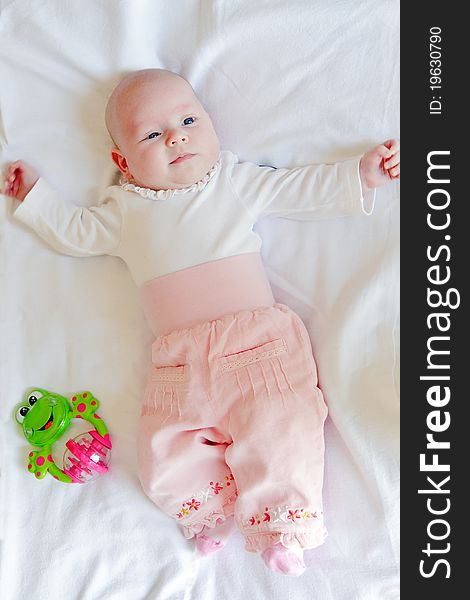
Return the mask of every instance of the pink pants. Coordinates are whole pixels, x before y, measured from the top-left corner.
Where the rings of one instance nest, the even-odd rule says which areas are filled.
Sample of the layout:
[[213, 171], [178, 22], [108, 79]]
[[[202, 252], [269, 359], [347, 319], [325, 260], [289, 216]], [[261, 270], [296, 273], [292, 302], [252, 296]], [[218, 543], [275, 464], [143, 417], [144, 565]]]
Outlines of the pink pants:
[[139, 440], [139, 467], [142, 486], [152, 501], [181, 525], [185, 536], [189, 538], [233, 514], [237, 525], [245, 538], [247, 551], [260, 551], [277, 543], [312, 548], [322, 543], [326, 534], [323, 522], [322, 495], [324, 447], [323, 426], [327, 411], [321, 392], [317, 386], [317, 375], [308, 334], [301, 319], [285, 305], [276, 304], [236, 312], [159, 335], [152, 347], [152, 364], [142, 409]]

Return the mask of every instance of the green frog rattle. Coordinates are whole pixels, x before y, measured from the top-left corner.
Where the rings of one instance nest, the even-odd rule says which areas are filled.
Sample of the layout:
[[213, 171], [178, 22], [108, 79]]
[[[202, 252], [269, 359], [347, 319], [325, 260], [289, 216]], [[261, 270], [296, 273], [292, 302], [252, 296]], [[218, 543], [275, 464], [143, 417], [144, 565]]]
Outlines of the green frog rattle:
[[[61, 482], [70, 483], [85, 483], [94, 479], [99, 475], [107, 472], [112, 445], [107, 427], [96, 412], [99, 407], [99, 400], [88, 391], [72, 396], [70, 400], [65, 397], [41, 388], [36, 388], [27, 394], [25, 401], [16, 408], [16, 421], [22, 426], [23, 434], [31, 445], [40, 448], [29, 453], [28, 469], [38, 479], [43, 479], [48, 473]], [[65, 444], [66, 448], [63, 459], [63, 469], [55, 463], [52, 454], [52, 447], [66, 432], [72, 419], [82, 419], [90, 423], [93, 429], [68, 440]]]

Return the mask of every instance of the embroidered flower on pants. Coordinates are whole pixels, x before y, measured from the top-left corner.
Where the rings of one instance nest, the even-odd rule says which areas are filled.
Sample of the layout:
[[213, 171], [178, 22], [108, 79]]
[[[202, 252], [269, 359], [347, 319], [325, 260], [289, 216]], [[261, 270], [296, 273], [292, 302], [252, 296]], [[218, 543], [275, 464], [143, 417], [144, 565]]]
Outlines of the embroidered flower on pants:
[[214, 485], [214, 482], [211, 481], [210, 484], [211, 487], [214, 492], [215, 495], [218, 495], [219, 491], [223, 489], [223, 485], [222, 487], [217, 481]]
[[[198, 492], [193, 494], [182, 504], [180, 509], [174, 516], [178, 519], [182, 519], [190, 516], [192, 511], [197, 511], [202, 503], [206, 503], [213, 496], [219, 495], [225, 488], [229, 488], [234, 480], [234, 476], [231, 473], [225, 476], [224, 482], [216, 481], [210, 481], [208, 486]], [[230, 495], [239, 495], [233, 485]]]
[[197, 501], [193, 498], [189, 504], [187, 504], [188, 508], [191, 510], [198, 510], [199, 507], [201, 503]]
[[301, 519], [301, 517], [298, 510], [289, 510], [288, 512], [287, 519], [293, 521], [291, 522], [295, 522], [296, 519]]
[[280, 506], [271, 508], [266, 507], [261, 516], [260, 513], [256, 513], [246, 520], [245, 523], [248, 526], [260, 525], [262, 523], [273, 523], [280, 522], [297, 525], [301, 522], [319, 518], [318, 517], [317, 511], [312, 512], [303, 508], [291, 508], [287, 506]]

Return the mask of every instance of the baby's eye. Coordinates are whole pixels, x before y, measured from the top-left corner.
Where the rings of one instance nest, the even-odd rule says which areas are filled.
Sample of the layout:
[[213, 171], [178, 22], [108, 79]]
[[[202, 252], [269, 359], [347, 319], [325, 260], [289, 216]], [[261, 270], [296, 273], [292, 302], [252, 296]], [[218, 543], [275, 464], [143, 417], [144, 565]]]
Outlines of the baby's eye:
[[194, 123], [195, 122], [195, 118], [193, 117], [188, 117], [184, 119], [183, 124], [184, 125], [189, 125]]
[[149, 134], [146, 139], [153, 139], [158, 137], [162, 134], [159, 132], [153, 132]]

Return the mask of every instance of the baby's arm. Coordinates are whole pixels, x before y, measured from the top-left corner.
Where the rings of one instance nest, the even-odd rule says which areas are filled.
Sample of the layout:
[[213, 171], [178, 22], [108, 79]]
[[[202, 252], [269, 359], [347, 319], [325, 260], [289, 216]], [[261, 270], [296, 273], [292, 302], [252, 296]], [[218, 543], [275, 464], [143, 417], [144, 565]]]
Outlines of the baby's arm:
[[115, 198], [109, 197], [99, 206], [87, 208], [75, 206], [62, 200], [48, 185], [31, 166], [22, 161], [17, 161], [8, 168], [2, 193], [20, 200], [20, 204], [14, 213], [13, 217], [32, 229], [46, 242], [57, 251], [72, 256], [93, 256], [105, 254], [116, 254], [120, 241], [122, 216], [119, 204]]
[[240, 201], [252, 215], [254, 222], [266, 216], [281, 217], [296, 220], [313, 220], [346, 216], [363, 212], [371, 214], [374, 202], [374, 191], [367, 195], [362, 188], [359, 165], [361, 156], [353, 159], [332, 164], [314, 164], [289, 169], [260, 167], [250, 163], [236, 163], [228, 172], [234, 190]]
[[249, 163], [234, 164], [230, 172], [230, 180], [239, 199], [251, 213], [255, 221], [264, 216], [277, 216], [297, 220], [310, 220], [345, 216], [360, 212], [370, 214], [374, 208], [375, 188], [395, 178], [399, 178], [400, 167], [399, 141], [389, 140], [375, 147], [363, 155], [347, 161], [332, 164], [310, 165], [288, 169], [261, 168]]

